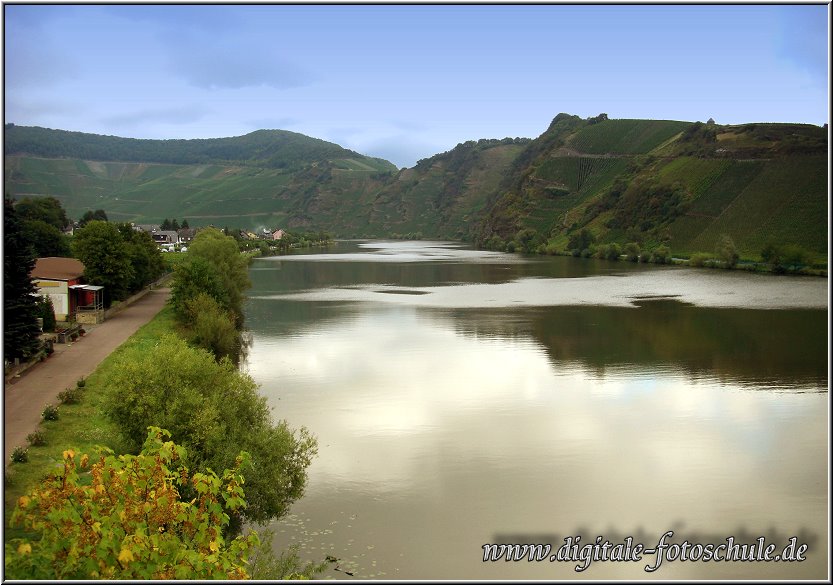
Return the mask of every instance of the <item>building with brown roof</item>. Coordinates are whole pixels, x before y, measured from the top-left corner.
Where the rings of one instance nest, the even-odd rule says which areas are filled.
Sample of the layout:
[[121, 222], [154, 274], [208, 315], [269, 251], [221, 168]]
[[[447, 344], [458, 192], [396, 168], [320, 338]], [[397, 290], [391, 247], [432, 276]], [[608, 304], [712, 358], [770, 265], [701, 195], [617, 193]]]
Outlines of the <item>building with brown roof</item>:
[[103, 287], [82, 284], [83, 276], [85, 268], [82, 262], [73, 258], [47, 257], [37, 259], [35, 266], [31, 273], [38, 295], [51, 298], [57, 320], [64, 321], [74, 317], [79, 307], [96, 306], [100, 303]]

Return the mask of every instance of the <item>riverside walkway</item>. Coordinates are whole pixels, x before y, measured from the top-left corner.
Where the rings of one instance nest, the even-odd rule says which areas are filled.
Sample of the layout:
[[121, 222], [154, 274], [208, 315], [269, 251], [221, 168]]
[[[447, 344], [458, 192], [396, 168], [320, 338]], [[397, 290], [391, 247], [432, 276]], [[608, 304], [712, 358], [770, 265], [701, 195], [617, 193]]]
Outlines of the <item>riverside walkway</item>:
[[12, 452], [16, 446], [28, 447], [26, 436], [38, 428], [43, 408], [49, 403], [58, 404], [57, 396], [61, 391], [75, 386], [78, 379], [90, 375], [104, 359], [142, 326], [148, 322], [162, 309], [170, 294], [170, 288], [153, 289], [136, 301], [99, 325], [90, 328], [86, 335], [75, 342], [57, 350], [54, 355], [23, 373], [20, 377], [7, 381], [4, 386], [4, 461], [7, 466]]

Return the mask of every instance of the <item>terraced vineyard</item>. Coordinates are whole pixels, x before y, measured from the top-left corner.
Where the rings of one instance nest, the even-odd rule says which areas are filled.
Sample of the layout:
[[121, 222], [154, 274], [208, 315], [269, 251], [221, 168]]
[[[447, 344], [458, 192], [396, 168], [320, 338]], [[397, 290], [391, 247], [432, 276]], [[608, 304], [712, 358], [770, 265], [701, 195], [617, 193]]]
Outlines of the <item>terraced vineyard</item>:
[[585, 126], [573, 135], [568, 143], [570, 147], [582, 153], [595, 154], [613, 153], [618, 154], [641, 154], [648, 153], [688, 127], [692, 123], [688, 122], [657, 120], [605, 120], [598, 123]]

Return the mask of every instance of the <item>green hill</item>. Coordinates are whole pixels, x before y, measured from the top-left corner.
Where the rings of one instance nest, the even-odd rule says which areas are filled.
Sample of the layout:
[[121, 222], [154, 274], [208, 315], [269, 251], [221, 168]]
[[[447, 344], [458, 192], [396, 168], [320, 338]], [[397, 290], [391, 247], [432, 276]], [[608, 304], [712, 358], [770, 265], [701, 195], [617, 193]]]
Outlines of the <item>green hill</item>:
[[137, 162], [184, 165], [203, 164], [236, 164], [281, 169], [301, 168], [316, 162], [328, 161], [338, 167], [355, 170], [396, 171], [396, 165], [382, 159], [367, 157], [329, 142], [285, 130], [259, 130], [243, 136], [211, 139], [171, 140], [134, 139], [7, 124], [4, 128], [5, 155], [26, 155], [45, 158], [63, 158], [115, 162]]
[[767, 242], [798, 244], [821, 259], [827, 256], [828, 169], [826, 128], [796, 124], [755, 124], [722, 126], [712, 123], [641, 120], [610, 120], [604, 115], [586, 120], [560, 113], [545, 133], [530, 144], [516, 159], [519, 164], [490, 203], [475, 239], [482, 244], [515, 240], [524, 229], [526, 240], [564, 250], [571, 236], [588, 228], [600, 243], [636, 241], [648, 249], [665, 242], [676, 255], [686, 256], [696, 252], [712, 252], [723, 234], [732, 238], [742, 256], [756, 258]]
[[713, 251], [723, 235], [730, 235], [742, 256], [756, 258], [767, 243], [800, 245], [821, 260], [827, 258], [828, 176], [827, 129], [805, 124], [753, 124], [737, 125], [661, 120], [615, 120], [603, 115], [587, 119], [560, 113], [539, 138], [468, 141], [398, 172], [392, 163], [364, 156], [320, 140], [285, 131], [262, 130], [241, 137], [200, 140], [139, 140], [6, 125], [4, 189], [11, 197], [53, 196], [61, 200], [69, 215], [78, 218], [88, 209], [104, 209], [111, 219], [141, 223], [156, 222], [168, 217], [187, 218], [192, 225], [322, 229], [341, 237], [404, 235], [467, 239], [490, 247], [521, 239], [537, 248], [566, 249], [570, 237], [587, 228], [600, 243], [637, 241], [645, 250], [665, 242], [676, 256]]

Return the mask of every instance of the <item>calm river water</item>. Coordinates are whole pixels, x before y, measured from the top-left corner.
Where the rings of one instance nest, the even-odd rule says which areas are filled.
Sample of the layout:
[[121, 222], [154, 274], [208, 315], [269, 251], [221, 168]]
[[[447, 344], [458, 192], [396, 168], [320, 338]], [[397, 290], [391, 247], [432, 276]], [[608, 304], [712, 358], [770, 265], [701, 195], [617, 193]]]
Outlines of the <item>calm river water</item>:
[[[286, 519], [276, 523], [276, 550], [296, 541], [306, 559], [339, 558], [338, 568], [358, 579], [596, 579], [827, 578], [828, 454], [827, 279], [783, 277], [555, 257], [530, 257], [478, 251], [456, 244], [436, 242], [341, 242], [321, 253], [258, 259], [252, 264], [247, 320], [253, 339], [244, 368], [259, 383], [277, 417], [310, 429], [319, 439], [319, 454], [310, 467], [308, 490]], [[550, 543], [554, 555], [567, 537], [581, 536], [581, 546], [602, 536], [614, 545], [631, 536], [650, 550], [668, 529], [676, 532], [669, 542], [723, 545], [729, 536], [748, 543], [763, 535], [781, 551], [792, 536], [809, 545], [804, 562], [664, 562], [654, 574], [643, 571], [657, 556], [644, 553], [641, 562], [596, 562], [579, 574], [573, 562], [483, 562], [484, 543]], [[352, 578], [331, 568], [324, 577]]]

